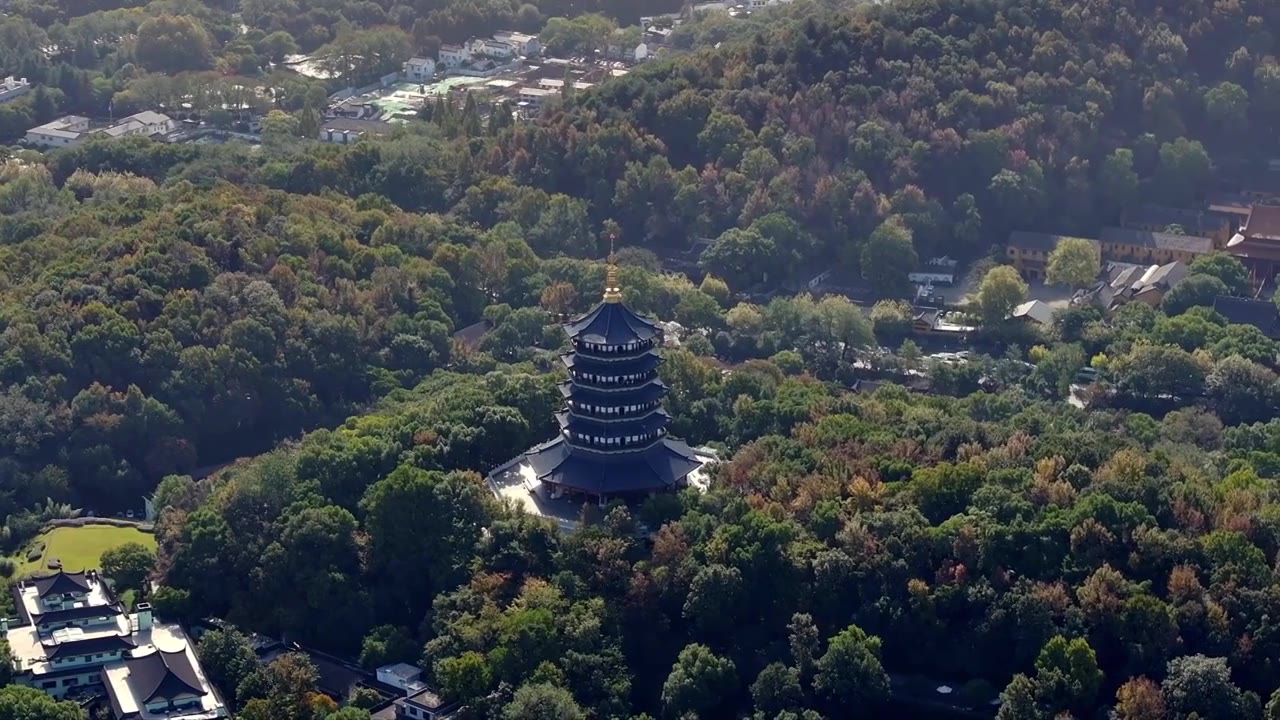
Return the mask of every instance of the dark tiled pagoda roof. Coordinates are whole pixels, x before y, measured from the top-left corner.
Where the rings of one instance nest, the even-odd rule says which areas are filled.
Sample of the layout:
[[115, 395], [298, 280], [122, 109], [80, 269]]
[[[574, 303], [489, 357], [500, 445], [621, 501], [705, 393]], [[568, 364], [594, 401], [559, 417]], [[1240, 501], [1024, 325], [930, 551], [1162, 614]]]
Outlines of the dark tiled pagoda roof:
[[[160, 700], [170, 701], [186, 696], [202, 696], [206, 694], [185, 649], [177, 652], [156, 651], [147, 655], [127, 659], [125, 663], [128, 669], [128, 682], [138, 702], [143, 705]], [[112, 705], [119, 709], [119, 703], [112, 693]], [[112, 686], [109, 682], [107, 687], [110, 694]]]
[[659, 408], [636, 418], [603, 419], [577, 414], [564, 410], [556, 413], [556, 419], [561, 429], [572, 427], [580, 431], [587, 431], [601, 436], [616, 437], [631, 435], [638, 435], [661, 430], [670, 423], [671, 418], [665, 411]]
[[35, 578], [29, 580], [36, 589], [39, 597], [43, 598], [53, 595], [60, 595], [69, 593], [86, 594], [91, 591], [91, 585], [85, 573], [68, 573], [61, 571], [54, 574]]
[[634, 341], [646, 341], [654, 339], [658, 334], [657, 325], [651, 320], [632, 311], [620, 302], [602, 302], [590, 311], [566, 323], [565, 330], [572, 340], [598, 344], [619, 345]]
[[81, 605], [57, 610], [53, 610], [32, 616], [32, 622], [38, 626], [42, 626], [83, 619], [123, 614], [123, 608], [118, 602], [105, 605]]
[[570, 446], [562, 436], [529, 451], [527, 457], [537, 477], [541, 480], [592, 494], [640, 492], [675, 488], [687, 476], [700, 467], [701, 462], [685, 442], [669, 438], [663, 439], [647, 449], [621, 453], [598, 453]]
[[121, 635], [109, 635], [93, 638], [70, 640], [55, 644], [46, 642], [46, 658], [51, 659], [61, 657], [75, 656], [108, 652], [119, 650], [133, 650], [136, 646], [127, 636]]

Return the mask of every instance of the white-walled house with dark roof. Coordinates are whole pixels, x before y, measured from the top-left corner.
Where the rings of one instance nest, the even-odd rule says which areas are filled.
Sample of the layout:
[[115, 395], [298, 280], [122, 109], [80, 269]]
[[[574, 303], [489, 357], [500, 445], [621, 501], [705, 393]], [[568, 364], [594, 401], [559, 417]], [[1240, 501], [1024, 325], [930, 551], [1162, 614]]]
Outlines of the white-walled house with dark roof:
[[14, 659], [15, 682], [41, 690], [56, 698], [85, 700], [104, 698], [114, 720], [211, 720], [228, 716], [227, 708], [199, 666], [195, 648], [179, 624], [155, 622], [150, 604], [140, 602], [133, 613], [127, 613], [104, 578], [94, 570], [78, 573], [58, 573], [16, 581], [11, 589], [19, 617], [0, 621]]

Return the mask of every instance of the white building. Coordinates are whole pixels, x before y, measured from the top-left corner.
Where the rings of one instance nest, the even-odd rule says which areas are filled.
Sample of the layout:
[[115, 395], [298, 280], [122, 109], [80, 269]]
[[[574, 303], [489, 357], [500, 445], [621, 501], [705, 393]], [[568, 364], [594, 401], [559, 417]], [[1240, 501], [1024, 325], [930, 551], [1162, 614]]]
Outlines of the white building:
[[11, 629], [9, 620], [0, 621], [15, 661], [15, 682], [41, 690], [58, 699], [107, 696], [114, 720], [211, 720], [227, 716], [227, 709], [199, 666], [194, 647], [178, 624], [155, 623], [149, 603], [139, 603], [134, 614], [127, 614], [98, 572], [59, 573], [20, 581], [11, 587], [19, 617]]
[[375, 672], [377, 680], [391, 686], [396, 687], [407, 694], [411, 694], [426, 687], [421, 683], [422, 669], [406, 663], [394, 663], [377, 668]]
[[451, 716], [458, 707], [458, 702], [449, 703], [443, 700], [439, 694], [427, 688], [425, 688], [404, 698], [398, 699], [394, 702], [396, 717], [400, 720], [443, 720]]
[[143, 111], [124, 118], [118, 122], [102, 130], [95, 132], [112, 137], [143, 136], [161, 135], [171, 132], [175, 126], [174, 121], [166, 115], [151, 111]]
[[440, 48], [438, 56], [440, 64], [447, 68], [454, 68], [470, 62], [472, 59], [472, 53], [464, 46], [451, 44], [443, 44]]
[[42, 147], [67, 147], [76, 145], [83, 141], [87, 135], [89, 127], [89, 121], [86, 117], [70, 115], [49, 122], [29, 130], [24, 137], [24, 142], [31, 145]]
[[511, 43], [494, 39], [483, 39], [475, 38], [468, 41], [467, 48], [472, 56], [479, 56], [506, 60], [515, 57], [519, 54], [517, 46]]
[[429, 58], [413, 57], [404, 63], [403, 70], [403, 76], [405, 80], [412, 82], [426, 82], [431, 80], [435, 76], [436, 65], [435, 61]]
[[537, 37], [532, 35], [511, 31], [501, 31], [494, 33], [493, 38], [498, 41], [509, 43], [515, 46], [519, 54], [526, 56], [532, 56], [540, 54], [543, 48]]
[[606, 49], [606, 56], [611, 59], [617, 60], [628, 63], [638, 63], [643, 62], [649, 58], [650, 51], [647, 43], [642, 42], [634, 46], [626, 46], [618, 44], [610, 44]]
[[31, 90], [31, 86], [29, 82], [26, 78], [16, 78], [12, 76], [7, 76], [0, 83], [0, 103], [5, 103], [27, 94]]
[[47, 148], [71, 147], [77, 145], [98, 134], [114, 138], [140, 135], [145, 136], [164, 134], [172, 131], [176, 127], [174, 121], [166, 115], [150, 111], [144, 111], [127, 117], [108, 127], [91, 130], [89, 119], [81, 116], [66, 116], [29, 130], [24, 137], [24, 142], [30, 145]]
[[707, 12], [728, 11], [734, 4], [728, 0], [710, 0], [706, 2], [701, 2], [693, 5], [691, 9], [694, 14]]
[[378, 137], [391, 133], [392, 127], [388, 124], [377, 120], [342, 118], [334, 118], [325, 121], [321, 128], [319, 137], [322, 141], [344, 145], [353, 144], [366, 137]]
[[520, 104], [535, 109], [540, 108], [548, 98], [557, 97], [559, 92], [551, 89], [541, 88], [525, 87], [518, 90], [518, 99]]

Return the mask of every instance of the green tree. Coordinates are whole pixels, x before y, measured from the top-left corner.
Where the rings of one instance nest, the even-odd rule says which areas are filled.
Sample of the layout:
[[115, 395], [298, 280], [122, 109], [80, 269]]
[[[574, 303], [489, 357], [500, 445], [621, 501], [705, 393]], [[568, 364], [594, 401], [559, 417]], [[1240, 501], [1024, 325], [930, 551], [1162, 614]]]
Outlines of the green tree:
[[40, 690], [22, 686], [10, 685], [0, 688], [0, 720], [83, 720], [87, 716], [76, 703], [69, 701], [58, 702]]
[[1036, 663], [1037, 672], [1035, 681], [1038, 698], [1055, 711], [1070, 709], [1082, 713], [1093, 707], [1103, 680], [1103, 673], [1098, 667], [1095, 653], [1086, 640], [1079, 638], [1069, 640], [1059, 635], [1051, 639], [1042, 649]]
[[912, 328], [914, 315], [911, 304], [898, 300], [880, 300], [872, 308], [869, 316], [873, 326], [876, 338], [883, 343], [890, 343], [901, 341], [909, 335]]
[[1251, 289], [1251, 284], [1248, 272], [1239, 259], [1224, 252], [1215, 252], [1197, 257], [1189, 267], [1191, 274], [1209, 275], [1222, 281], [1232, 295], [1243, 296], [1248, 295]]
[[233, 702], [237, 700], [235, 693], [240, 684], [255, 670], [259, 667], [257, 655], [244, 635], [233, 629], [211, 631], [202, 636], [197, 650], [201, 665], [205, 670], [211, 682], [232, 698]]
[[1238, 356], [1231, 356], [1218, 361], [1206, 378], [1205, 392], [1214, 409], [1225, 422], [1231, 425], [1266, 421], [1273, 417], [1275, 408], [1280, 400], [1280, 381], [1271, 370]]
[[291, 34], [286, 31], [279, 30], [264, 37], [254, 46], [258, 53], [268, 58], [271, 62], [280, 63], [288, 56], [298, 52], [298, 46]]
[[153, 568], [155, 561], [155, 553], [144, 545], [136, 542], [130, 542], [104, 551], [101, 556], [101, 571], [107, 577], [115, 581], [117, 590], [141, 590], [147, 576]]
[[380, 26], [375, 28], [352, 30], [339, 34], [332, 42], [319, 49], [313, 54], [314, 60], [321, 69], [339, 78], [345, 83], [357, 87], [372, 82], [389, 73], [398, 71], [411, 54], [411, 40], [405, 32], [396, 27]]
[[1205, 720], [1229, 720], [1233, 718], [1254, 717], [1258, 715], [1260, 702], [1257, 697], [1242, 691], [1231, 680], [1230, 670], [1225, 658], [1211, 658], [1200, 654], [1172, 659], [1169, 663], [1167, 675], [1161, 686], [1164, 702], [1170, 717], [1180, 720], [1187, 720], [1193, 716]]
[[1249, 125], [1249, 94], [1243, 87], [1231, 82], [1222, 82], [1204, 93], [1205, 111], [1211, 124], [1221, 137], [1233, 140], [1248, 133]]
[[468, 651], [457, 657], [451, 657], [440, 660], [436, 669], [436, 676], [446, 697], [464, 702], [469, 702], [485, 696], [493, 687], [493, 674], [485, 657], [478, 652]]
[[12, 684], [14, 677], [14, 667], [15, 659], [13, 655], [11, 647], [6, 639], [0, 639], [0, 688]]
[[744, 601], [742, 573], [736, 568], [713, 564], [703, 568], [694, 576], [683, 610], [683, 616], [693, 624], [703, 638], [719, 639], [727, 634], [734, 625]]
[[880, 641], [878, 637], [868, 635], [856, 625], [851, 625], [830, 640], [826, 651], [817, 663], [817, 671], [814, 681], [814, 691], [822, 699], [831, 716], [847, 716], [872, 713], [888, 699], [889, 682], [880, 660]]
[[1162, 199], [1169, 204], [1182, 206], [1192, 203], [1198, 191], [1205, 187], [1212, 174], [1212, 166], [1209, 156], [1200, 142], [1179, 138], [1173, 142], [1163, 144], [1159, 150], [1159, 168], [1156, 180], [1162, 194]]
[[414, 639], [411, 633], [405, 628], [388, 625], [382, 625], [373, 628], [363, 639], [359, 660], [360, 664], [367, 669], [374, 669], [381, 666], [401, 662], [410, 663], [416, 660], [420, 652], [420, 646]]
[[1130, 148], [1116, 148], [1103, 162], [1098, 174], [1097, 196], [1099, 204], [1105, 209], [1108, 216], [1113, 217], [1125, 208], [1131, 206], [1137, 198], [1139, 187], [1139, 177], [1134, 167], [1134, 154]]
[[[348, 700], [350, 706], [367, 712], [383, 702], [383, 697], [375, 689], [363, 687], [357, 687], [351, 694]], [[334, 716], [330, 714], [329, 718], [332, 719]]]
[[782, 712], [799, 707], [804, 700], [798, 671], [781, 663], [772, 663], [762, 670], [750, 688], [756, 710], [771, 718], [776, 717]]
[[731, 228], [723, 233], [699, 258], [699, 265], [704, 271], [723, 278], [738, 289], [746, 289], [758, 283], [772, 279], [776, 281], [783, 279], [778, 272], [778, 250], [774, 242], [752, 229]]
[[584, 720], [587, 716], [568, 690], [549, 684], [540, 683], [523, 685], [515, 693], [512, 699], [503, 710], [502, 717], [506, 720]]
[[862, 310], [846, 297], [839, 295], [827, 295], [814, 306], [814, 319], [817, 332], [815, 338], [825, 342], [837, 343], [841, 349], [840, 356], [843, 360], [850, 349], [865, 347], [874, 342], [874, 333]]
[[706, 646], [698, 644], [690, 644], [681, 651], [663, 686], [661, 698], [664, 715], [673, 718], [681, 718], [691, 713], [701, 716], [713, 716], [731, 706], [733, 695], [737, 688], [736, 668], [731, 660], [717, 656]]
[[1062, 238], [1050, 255], [1046, 268], [1046, 283], [1053, 285], [1064, 285], [1075, 288], [1085, 287], [1094, 282], [1101, 272], [1101, 260], [1099, 248], [1094, 242], [1081, 238]]
[[998, 720], [1043, 720], [1047, 719], [1047, 714], [1041, 710], [1036, 699], [1036, 690], [1035, 683], [1024, 674], [1018, 674], [1013, 677], [1000, 696], [1000, 706], [996, 716]]
[[1205, 379], [1211, 369], [1206, 361], [1179, 348], [1169, 346], [1137, 345], [1130, 352], [1111, 361], [1109, 369], [1118, 390], [1123, 393], [1149, 397], [1163, 395], [1179, 397], [1192, 397], [1202, 392]]
[[153, 72], [172, 73], [209, 69], [213, 63], [213, 39], [209, 32], [194, 15], [181, 15], [161, 14], [146, 20], [138, 26], [134, 53], [140, 65]]
[[1212, 307], [1217, 296], [1231, 294], [1228, 286], [1221, 280], [1213, 275], [1203, 274], [1192, 274], [1169, 290], [1162, 300], [1161, 307], [1168, 316], [1180, 315], [1193, 307]]
[[490, 519], [490, 494], [475, 474], [427, 472], [404, 465], [369, 488], [361, 504], [370, 541], [369, 552], [370, 571], [389, 582], [380, 600], [396, 610], [385, 615], [389, 619], [410, 622], [423, 616], [435, 592], [456, 585], [462, 578], [472, 550]]
[[300, 136], [300, 123], [296, 117], [280, 110], [272, 110], [262, 120], [262, 135], [264, 144], [277, 145]]
[[788, 627], [789, 634], [788, 638], [790, 654], [795, 665], [803, 678], [807, 680], [813, 672], [818, 658], [819, 644], [819, 633], [813, 618], [809, 613], [796, 613], [792, 617]]
[[992, 326], [1002, 324], [1016, 306], [1026, 300], [1029, 289], [1015, 269], [1009, 266], [997, 266], [987, 273], [977, 291], [977, 303], [985, 324]]
[[912, 240], [912, 234], [901, 217], [895, 216], [888, 219], [875, 229], [862, 249], [861, 258], [861, 268], [862, 276], [880, 297], [896, 297], [906, 295], [909, 290], [908, 274], [916, 268], [918, 259]]

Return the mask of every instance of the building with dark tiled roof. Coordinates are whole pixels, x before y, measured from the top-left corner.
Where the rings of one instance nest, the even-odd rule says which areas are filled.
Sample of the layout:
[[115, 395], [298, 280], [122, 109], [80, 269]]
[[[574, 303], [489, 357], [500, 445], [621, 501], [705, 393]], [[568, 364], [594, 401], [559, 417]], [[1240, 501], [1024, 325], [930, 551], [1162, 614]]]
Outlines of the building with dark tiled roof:
[[90, 699], [106, 695], [110, 700], [114, 720], [211, 720], [226, 716], [226, 708], [200, 671], [193, 649], [179, 624], [155, 623], [149, 603], [139, 603], [134, 614], [126, 613], [104, 578], [92, 570], [82, 573], [59, 573], [17, 581], [11, 586], [19, 618], [0, 622], [14, 659], [15, 682], [38, 689], [56, 698]]
[[190, 647], [185, 645], [169, 650], [153, 648], [148, 652], [136, 654], [104, 670], [106, 694], [116, 720], [136, 720], [207, 717], [222, 706], [216, 699], [211, 685], [198, 669], [198, 665]]
[[1259, 329], [1264, 335], [1273, 340], [1280, 340], [1280, 312], [1274, 302], [1225, 296], [1219, 296], [1215, 301], [1213, 309], [1224, 317], [1229, 323], [1251, 325]]
[[480, 342], [488, 333], [492, 331], [494, 326], [492, 322], [486, 319], [482, 319], [453, 333], [452, 338], [455, 342], [463, 346], [474, 349], [479, 346]]
[[[1098, 239], [1084, 238], [1098, 247], [1103, 261], [1148, 265], [1162, 265], [1174, 262], [1191, 263], [1196, 257], [1213, 251], [1215, 246], [1212, 238], [1195, 235], [1182, 235], [1121, 227], [1108, 227], [1103, 229]], [[1008, 239], [1006, 254], [1012, 265], [1028, 280], [1043, 280], [1049, 257], [1060, 241], [1070, 236], [1018, 231], [1014, 231]]]
[[1280, 205], [1253, 205], [1247, 219], [1236, 235], [1228, 243], [1226, 251], [1240, 260], [1250, 272], [1254, 287], [1269, 286], [1280, 270]]
[[1149, 204], [1127, 209], [1124, 213], [1121, 224], [1126, 228], [1162, 233], [1175, 226], [1182, 228], [1183, 234], [1211, 238], [1215, 247], [1223, 247], [1229, 239], [1234, 229], [1231, 220], [1226, 215], [1199, 209], [1179, 208], [1153, 204]]
[[56, 574], [33, 578], [31, 582], [40, 598], [46, 598], [51, 595], [64, 595], [68, 594], [83, 596], [89, 594], [91, 587], [90, 582], [85, 573], [69, 573], [59, 570]]
[[1189, 263], [1199, 256], [1213, 251], [1214, 245], [1212, 239], [1200, 236], [1175, 234], [1116, 227], [1107, 227], [1102, 230], [1099, 240], [1104, 259], [1139, 263], [1162, 264], [1175, 261]]

